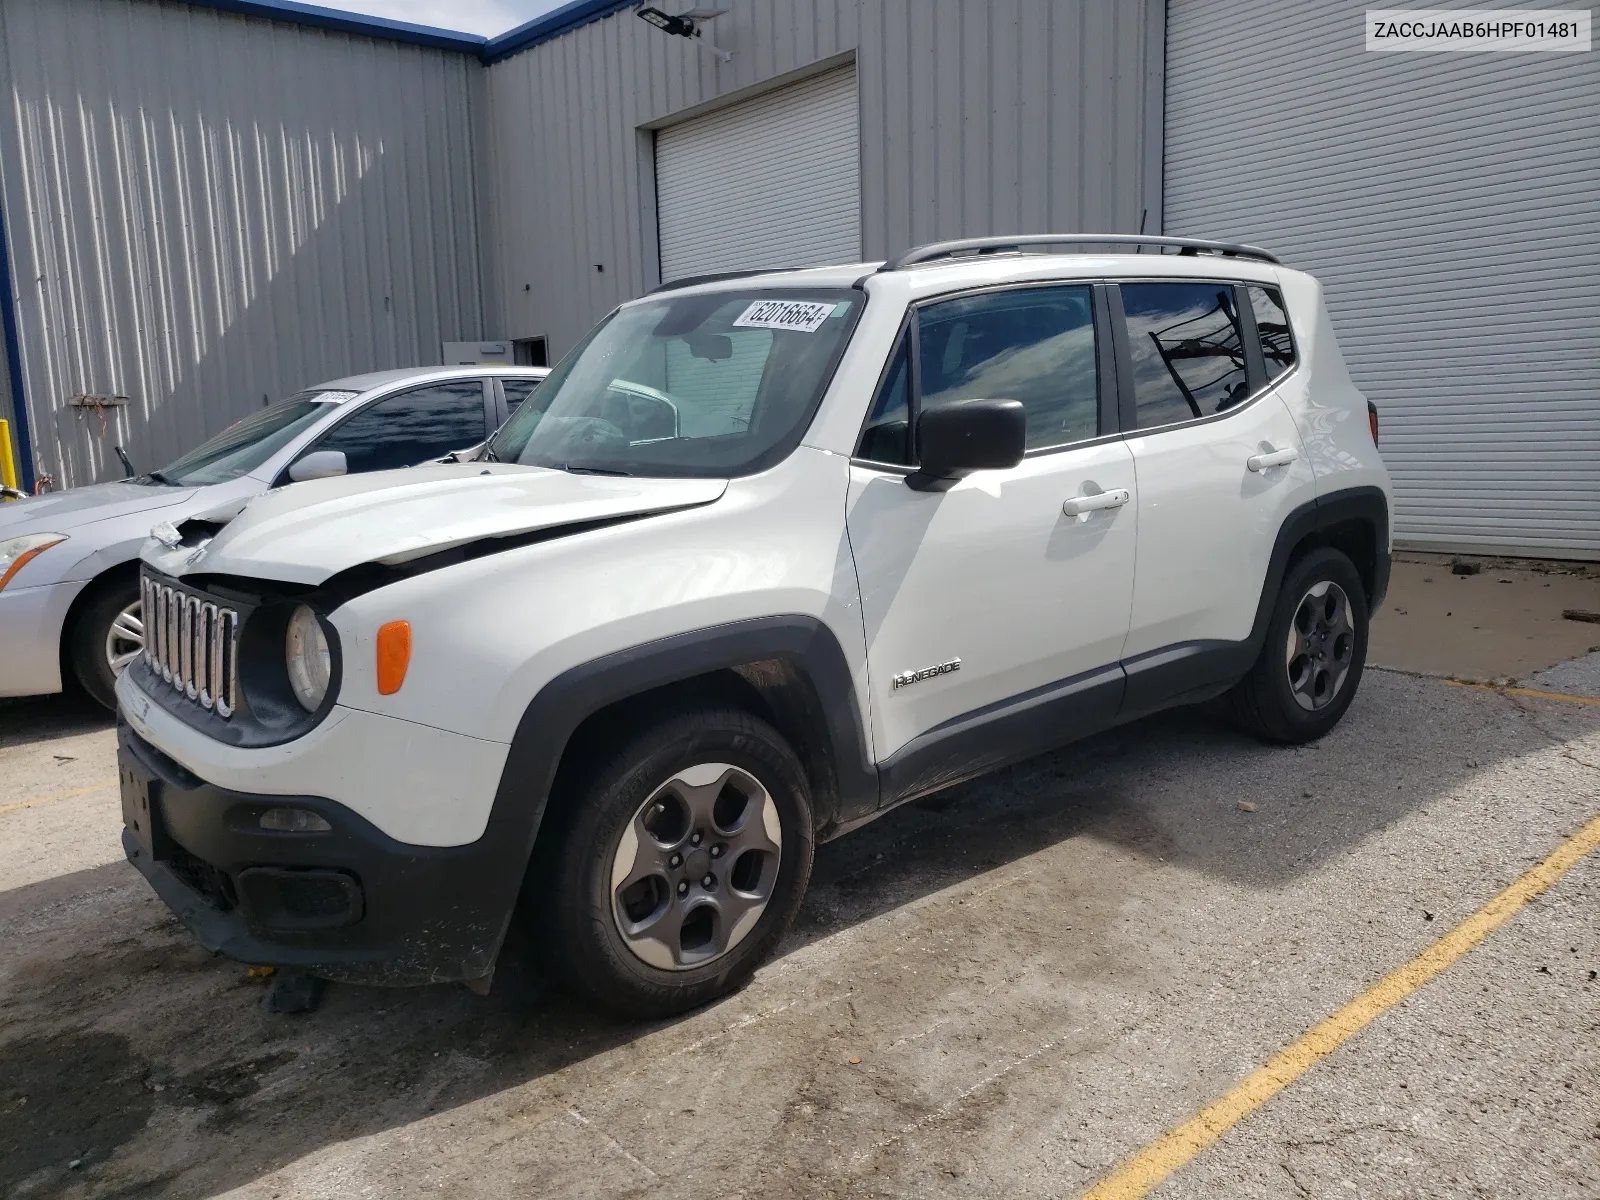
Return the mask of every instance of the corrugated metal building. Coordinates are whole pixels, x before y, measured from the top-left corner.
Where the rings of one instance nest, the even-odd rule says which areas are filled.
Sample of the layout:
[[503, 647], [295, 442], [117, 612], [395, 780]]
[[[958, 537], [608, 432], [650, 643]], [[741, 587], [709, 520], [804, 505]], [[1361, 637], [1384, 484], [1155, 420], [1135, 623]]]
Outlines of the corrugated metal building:
[[[604, 311], [667, 277], [700, 271], [818, 261], [808, 250], [873, 260], [920, 242], [958, 236], [1044, 230], [1135, 231], [1160, 227], [1161, 0], [727, 0], [705, 34], [734, 56], [725, 64], [688, 38], [668, 36], [625, 10], [491, 64], [480, 163], [488, 212], [484, 243], [490, 326], [513, 338], [545, 335], [561, 353]], [[832, 241], [809, 242], [795, 232], [814, 207], [829, 205], [854, 218]], [[824, 171], [783, 172], [789, 159], [826, 138], [844, 139]], [[686, 205], [658, 185], [682, 178], [684, 166], [704, 180]], [[828, 82], [855, 93], [843, 128], [825, 98]]]
[[160, 466], [264, 402], [349, 371], [438, 361], [442, 341], [483, 337], [471, 108], [481, 66], [475, 54], [189, 5], [138, 0], [0, 0], [0, 195], [10, 253], [20, 382], [36, 470], [61, 486], [123, 474], [111, 447], [121, 443], [141, 470]]
[[69, 482], [111, 474], [96, 413], [66, 403], [77, 392], [129, 394], [127, 445], [148, 457], [174, 452], [261, 399], [344, 369], [439, 360], [441, 340], [504, 338], [558, 358], [610, 307], [666, 279], [700, 271], [882, 256], [921, 241], [987, 233], [1145, 230], [1257, 241], [1321, 275], [1356, 379], [1384, 409], [1384, 448], [1397, 480], [1399, 536], [1412, 545], [1600, 557], [1600, 240], [1592, 198], [1600, 167], [1600, 76], [1591, 55], [1368, 55], [1360, 6], [1178, 0], [721, 0], [704, 36], [730, 57], [637, 20], [633, 0], [581, 0], [491, 41], [261, 0], [0, 0], [14, 118], [0, 133], [0, 174], [16, 282], [21, 369], [42, 467]]
[[[1166, 212], [1168, 233], [1225, 235], [1265, 245], [1321, 278], [1352, 376], [1383, 412], [1383, 452], [1397, 488], [1397, 536], [1415, 546], [1600, 557], [1600, 64], [1594, 53], [1368, 53], [1360, 5], [1262, 4], [1254, 0], [1170, 0], [1167, 49]], [[1471, 7], [1471, 2], [1430, 3], [1429, 7]]]

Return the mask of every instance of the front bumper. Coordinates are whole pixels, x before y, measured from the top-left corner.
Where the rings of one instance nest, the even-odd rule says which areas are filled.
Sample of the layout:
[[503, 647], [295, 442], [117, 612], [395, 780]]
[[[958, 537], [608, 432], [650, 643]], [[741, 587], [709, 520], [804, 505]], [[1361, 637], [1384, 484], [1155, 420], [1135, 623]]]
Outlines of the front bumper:
[[[490, 972], [520, 890], [528, 846], [520, 840], [487, 836], [465, 846], [423, 846], [397, 842], [347, 807], [322, 797], [252, 794], [211, 785], [167, 757], [122, 722], [118, 731], [118, 759], [123, 792], [125, 854], [206, 949], [247, 963], [290, 967], [325, 978], [361, 983], [403, 985], [476, 979]], [[273, 833], [259, 827], [262, 811], [283, 806], [314, 810], [331, 825], [331, 832]]]
[[61, 638], [66, 617], [73, 601], [86, 585], [86, 580], [19, 588], [12, 584], [0, 593], [0, 697], [43, 695], [61, 691]]

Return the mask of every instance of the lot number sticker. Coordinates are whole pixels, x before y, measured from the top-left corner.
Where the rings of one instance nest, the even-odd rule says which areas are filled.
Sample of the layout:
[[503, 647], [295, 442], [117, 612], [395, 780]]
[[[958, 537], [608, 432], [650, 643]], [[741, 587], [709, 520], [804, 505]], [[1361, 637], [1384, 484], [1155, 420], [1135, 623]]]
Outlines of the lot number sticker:
[[838, 305], [831, 303], [766, 300], [753, 303], [732, 324], [736, 327], [784, 330], [812, 333], [818, 330]]

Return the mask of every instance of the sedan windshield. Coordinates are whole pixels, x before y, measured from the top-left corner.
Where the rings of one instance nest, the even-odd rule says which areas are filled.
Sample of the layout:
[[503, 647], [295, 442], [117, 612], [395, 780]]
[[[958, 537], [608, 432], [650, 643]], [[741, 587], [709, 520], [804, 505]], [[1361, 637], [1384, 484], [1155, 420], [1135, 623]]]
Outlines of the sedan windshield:
[[225, 482], [246, 474], [260, 466], [307, 428], [332, 411], [332, 405], [354, 397], [357, 392], [314, 390], [299, 393], [236, 422], [197, 448], [151, 476], [154, 481], [177, 486], [201, 486]]
[[603, 322], [556, 368], [490, 442], [485, 457], [522, 464], [604, 474], [675, 476], [747, 475], [778, 462], [797, 444], [817, 406], [865, 297], [854, 290], [739, 291], [663, 298], [625, 307]]

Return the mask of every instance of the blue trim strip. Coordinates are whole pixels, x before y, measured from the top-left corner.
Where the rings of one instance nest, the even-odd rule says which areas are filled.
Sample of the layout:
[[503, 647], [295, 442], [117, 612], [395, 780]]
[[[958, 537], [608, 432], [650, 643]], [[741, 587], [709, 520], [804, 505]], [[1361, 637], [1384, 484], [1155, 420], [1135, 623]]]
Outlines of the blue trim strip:
[[21, 472], [22, 491], [32, 492], [36, 480], [30, 430], [20, 362], [20, 347], [3, 206], [0, 206], [0, 332], [3, 336], [16, 428], [15, 446]]
[[487, 66], [637, 5], [642, 0], [575, 0], [493, 38], [404, 22], [288, 0], [184, 0], [191, 5], [244, 15], [476, 55]]
[[233, 13], [371, 37], [478, 55], [482, 53], [489, 40], [482, 36], [343, 11], [289, 0], [185, 0], [190, 4]]
[[487, 66], [626, 9], [637, 6], [641, 0], [572, 0], [567, 4], [489, 40], [480, 52], [483, 61]]

